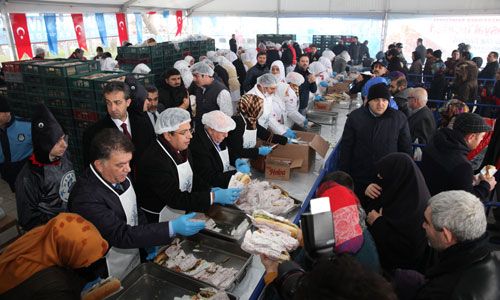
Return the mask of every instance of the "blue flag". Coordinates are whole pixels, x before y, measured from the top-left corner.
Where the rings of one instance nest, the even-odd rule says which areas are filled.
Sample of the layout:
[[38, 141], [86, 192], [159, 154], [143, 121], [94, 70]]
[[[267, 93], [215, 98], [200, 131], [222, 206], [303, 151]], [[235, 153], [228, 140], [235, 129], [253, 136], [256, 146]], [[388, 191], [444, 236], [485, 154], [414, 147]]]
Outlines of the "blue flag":
[[134, 13], [136, 22], [137, 35], [137, 39], [138, 43], [139, 43], [143, 41], [142, 32], [143, 34], [142, 25], [142, 17], [140, 13]]
[[169, 11], [163, 11], [163, 16], [164, 18], [168, 18], [169, 14]]
[[97, 13], [95, 14], [95, 18], [97, 25], [98, 29], [101, 40], [103, 46], [108, 47], [108, 43], [107, 36], [106, 28], [105, 24], [104, 17], [103, 13]]
[[58, 55], [58, 43], [57, 34], [56, 19], [56, 15], [54, 14], [44, 14], [45, 25], [50, 54], [51, 53], [55, 55]]

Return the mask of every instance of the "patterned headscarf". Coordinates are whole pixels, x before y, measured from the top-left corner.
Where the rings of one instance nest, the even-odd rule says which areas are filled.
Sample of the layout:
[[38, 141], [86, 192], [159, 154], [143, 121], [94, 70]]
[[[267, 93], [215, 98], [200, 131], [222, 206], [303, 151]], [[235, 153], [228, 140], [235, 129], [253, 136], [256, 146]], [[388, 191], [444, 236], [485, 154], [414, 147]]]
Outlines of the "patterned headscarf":
[[466, 112], [469, 112], [469, 109], [467, 105], [463, 102], [459, 100], [455, 99], [451, 99], [439, 108], [439, 114], [441, 115], [442, 119], [438, 127], [440, 128], [445, 127], [447, 127], [452, 118], [459, 114]]
[[78, 269], [89, 265], [101, 258], [108, 251], [108, 243], [102, 237], [94, 225], [77, 214], [67, 213], [61, 213], [46, 224], [32, 229], [9, 246], [5, 250], [0, 257], [0, 294], [14, 288], [39, 271], [52, 266], [57, 266], [72, 269]]
[[298, 98], [299, 96], [299, 86], [292, 83], [289, 83], [290, 86], [293, 90], [297, 96]]
[[238, 105], [237, 110], [249, 123], [251, 129], [256, 129], [256, 125], [257, 121], [261, 114], [263, 109], [263, 104], [264, 100], [256, 95], [248, 94], [244, 94], [240, 99]]

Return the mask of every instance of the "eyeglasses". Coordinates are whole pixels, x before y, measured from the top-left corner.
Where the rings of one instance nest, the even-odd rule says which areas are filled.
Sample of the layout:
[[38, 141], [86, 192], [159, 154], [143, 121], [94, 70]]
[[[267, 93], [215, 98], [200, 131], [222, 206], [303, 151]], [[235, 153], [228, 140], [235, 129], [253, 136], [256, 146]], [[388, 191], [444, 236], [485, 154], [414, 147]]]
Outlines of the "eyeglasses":
[[174, 131], [173, 133], [176, 133], [180, 135], [184, 135], [183, 136], [188, 134], [188, 131], [191, 135], [196, 131], [194, 130], [196, 129], [192, 128], [188, 130], [184, 130], [179, 132]]

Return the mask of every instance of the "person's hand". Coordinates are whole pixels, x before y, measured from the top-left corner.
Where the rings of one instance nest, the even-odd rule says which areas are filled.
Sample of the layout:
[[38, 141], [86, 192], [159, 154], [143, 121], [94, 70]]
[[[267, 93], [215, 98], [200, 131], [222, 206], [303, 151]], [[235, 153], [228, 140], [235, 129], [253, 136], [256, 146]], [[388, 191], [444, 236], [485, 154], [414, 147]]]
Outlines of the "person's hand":
[[309, 74], [308, 77], [308, 82], [311, 83], [312, 83], [316, 81], [316, 76], [312, 74]]
[[197, 233], [201, 230], [205, 228], [205, 222], [192, 222], [188, 220], [194, 217], [196, 213], [189, 213], [191, 214], [181, 216], [174, 220], [170, 221], [171, 226], [174, 233], [175, 234], [177, 233], [184, 236], [188, 236], [193, 235]]
[[356, 79], [356, 83], [358, 83], [362, 81], [363, 81], [363, 77], [360, 73]]
[[268, 146], [262, 146], [258, 148], [258, 154], [262, 156], [265, 156], [269, 154], [272, 150], [272, 148]]
[[276, 261], [271, 259], [267, 257], [263, 254], [260, 254], [261, 261], [265, 268], [267, 273], [274, 272], [278, 272], [279, 261]]
[[339, 74], [336, 72], [332, 72], [332, 76], [335, 77]]
[[84, 292], [88, 290], [96, 284], [102, 280], [99, 276], [96, 280], [89, 282], [82, 288], [82, 292]]
[[239, 158], [235, 160], [235, 165], [237, 172], [246, 173], [246, 174], [250, 173], [250, 167], [247, 162], [246, 162], [240, 158]]
[[380, 186], [374, 183], [372, 183], [367, 187], [365, 191], [365, 195], [372, 199], [378, 198], [380, 196], [382, 189]]
[[283, 136], [291, 139], [296, 139], [295, 131], [291, 130], [292, 129], [287, 129], [285, 133], [284, 135], [283, 133]]
[[371, 210], [368, 214], [366, 220], [370, 226], [371, 225], [377, 220], [375, 219], [377, 219], [382, 216], [383, 207], [382, 209], [381, 207], [378, 213], [376, 210]]
[[314, 99], [316, 101], [326, 101], [326, 99], [320, 96], [315, 96]]
[[493, 176], [492, 176], [489, 178], [484, 177], [486, 176], [480, 175], [479, 176], [480, 181], [485, 181], [489, 183], [490, 187], [490, 191], [492, 191], [495, 187], [497, 182], [496, 181], [495, 177]]
[[145, 249], [148, 254], [146, 258], [147, 261], [153, 260], [158, 254], [159, 248], [158, 246], [153, 246], [155, 247], [146, 247]]
[[305, 119], [303, 124], [304, 124], [305, 127], [309, 122], [308, 119]]
[[321, 81], [320, 84], [322, 87], [328, 87], [328, 85], [325, 81]]
[[225, 204], [231, 205], [237, 200], [241, 193], [242, 189], [240, 188], [235, 188], [231, 189], [217, 189], [219, 190], [211, 189], [214, 194], [214, 203], [218, 203], [220, 204], [227, 205]]

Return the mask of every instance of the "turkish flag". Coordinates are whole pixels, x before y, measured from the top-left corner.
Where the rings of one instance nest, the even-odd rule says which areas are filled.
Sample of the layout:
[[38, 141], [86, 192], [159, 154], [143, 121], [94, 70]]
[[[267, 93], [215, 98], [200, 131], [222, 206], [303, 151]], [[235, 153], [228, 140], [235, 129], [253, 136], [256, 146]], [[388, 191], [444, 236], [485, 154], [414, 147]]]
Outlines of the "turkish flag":
[[181, 34], [183, 21], [182, 15], [182, 11], [178, 10], [177, 12], [176, 10], [177, 27], [177, 31], [175, 36], [179, 35]]
[[18, 58], [21, 60], [26, 53], [30, 58], [34, 58], [33, 57], [30, 39], [27, 24], [26, 15], [17, 13], [10, 14], [11, 24], [13, 31], [17, 52]]
[[84, 49], [88, 51], [85, 32], [85, 29], [83, 21], [83, 15], [81, 14], [71, 14], [74, 26], [75, 34], [78, 42], [79, 48]]
[[120, 43], [122, 46], [124, 41], [128, 41], [127, 23], [125, 18], [125, 14], [123, 13], [116, 13], [116, 18], [118, 29]]

